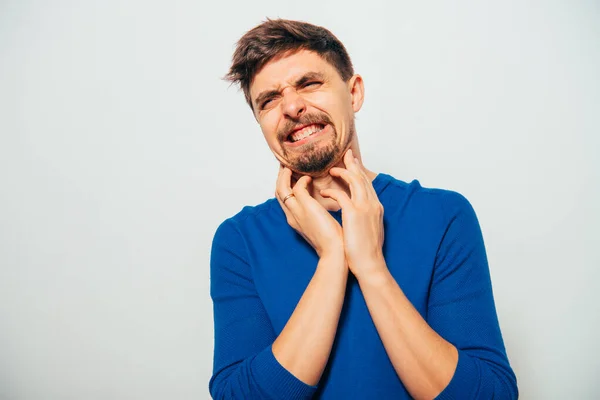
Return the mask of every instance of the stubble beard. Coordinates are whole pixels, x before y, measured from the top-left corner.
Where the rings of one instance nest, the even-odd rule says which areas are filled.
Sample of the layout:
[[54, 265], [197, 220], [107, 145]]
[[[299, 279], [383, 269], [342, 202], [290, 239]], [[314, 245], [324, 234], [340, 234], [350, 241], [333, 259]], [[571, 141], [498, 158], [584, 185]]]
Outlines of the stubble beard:
[[355, 134], [355, 126], [354, 121], [351, 121], [348, 134], [345, 143], [341, 144], [336, 141], [337, 137], [337, 132], [331, 123], [330, 125], [333, 130], [330, 141], [326, 144], [318, 143], [308, 143], [302, 147], [302, 154], [292, 159], [289, 158], [289, 153], [284, 147], [283, 152], [284, 157], [288, 160], [289, 166], [292, 170], [300, 174], [316, 177], [323, 175], [341, 159], [346, 148], [347, 149]]

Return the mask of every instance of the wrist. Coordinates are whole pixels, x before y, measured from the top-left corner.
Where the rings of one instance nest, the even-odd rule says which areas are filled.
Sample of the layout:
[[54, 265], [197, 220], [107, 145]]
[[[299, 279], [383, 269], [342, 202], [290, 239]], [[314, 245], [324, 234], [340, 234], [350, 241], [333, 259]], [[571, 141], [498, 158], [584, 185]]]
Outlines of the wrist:
[[347, 265], [346, 258], [343, 246], [339, 247], [331, 247], [324, 250], [319, 254], [319, 259], [328, 263], [336, 264], [340, 264]]
[[340, 241], [339, 243], [334, 242], [330, 243], [326, 246], [322, 247], [320, 251], [318, 252], [319, 258], [327, 257], [328, 258], [341, 258], [339, 257], [345, 258], [345, 251], [343, 242]]
[[360, 262], [360, 266], [351, 266], [351, 269], [356, 278], [359, 283], [378, 285], [383, 284], [388, 280], [391, 275], [388, 269], [383, 254], [375, 256]]

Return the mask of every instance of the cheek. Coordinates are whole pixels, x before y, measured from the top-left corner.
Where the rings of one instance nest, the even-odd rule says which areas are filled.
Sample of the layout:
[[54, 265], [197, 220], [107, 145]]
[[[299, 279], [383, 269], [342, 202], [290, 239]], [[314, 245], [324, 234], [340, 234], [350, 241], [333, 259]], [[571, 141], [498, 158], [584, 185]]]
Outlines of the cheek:
[[267, 115], [261, 119], [260, 123], [260, 127], [263, 134], [266, 140], [270, 143], [276, 141], [277, 133], [277, 119], [271, 116]]
[[262, 122], [260, 127], [264, 138], [271, 151], [277, 153], [281, 152], [281, 145], [277, 137], [277, 127], [276, 123], [267, 124]]
[[327, 111], [334, 103], [333, 99], [331, 98], [330, 94], [325, 93], [321, 92], [315, 92], [309, 93], [303, 95], [304, 100], [308, 103], [314, 107], [324, 111]]
[[312, 93], [306, 94], [305, 99], [310, 105], [322, 112], [324, 112], [329, 115], [332, 120], [337, 120], [341, 115], [344, 119], [348, 113], [346, 109], [349, 103], [347, 97], [342, 96], [338, 93], [324, 92], [316, 92]]

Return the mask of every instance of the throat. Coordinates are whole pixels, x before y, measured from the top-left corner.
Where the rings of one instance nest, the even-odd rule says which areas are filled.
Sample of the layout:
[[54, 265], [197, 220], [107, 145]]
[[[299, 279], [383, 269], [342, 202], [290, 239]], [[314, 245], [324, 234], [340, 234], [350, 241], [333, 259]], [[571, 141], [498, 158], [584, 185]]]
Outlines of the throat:
[[339, 211], [341, 208], [337, 201], [333, 200], [332, 198], [321, 196], [320, 192], [324, 189], [331, 189], [340, 190], [346, 193], [350, 198], [350, 191], [348, 187], [337, 178], [332, 177], [328, 173], [320, 177], [314, 177], [309, 188], [309, 191], [312, 197], [328, 211]]

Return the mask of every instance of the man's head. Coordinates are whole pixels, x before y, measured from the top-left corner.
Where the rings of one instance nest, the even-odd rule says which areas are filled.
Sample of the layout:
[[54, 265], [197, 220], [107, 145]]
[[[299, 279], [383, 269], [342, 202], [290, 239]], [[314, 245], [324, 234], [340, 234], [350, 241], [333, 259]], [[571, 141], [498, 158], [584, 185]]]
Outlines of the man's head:
[[270, 148], [280, 162], [297, 173], [318, 176], [327, 172], [330, 167], [337, 163], [355, 138], [354, 115], [361, 107], [363, 98], [363, 85], [361, 77], [354, 74], [350, 59], [342, 43], [330, 32], [324, 28], [302, 22], [285, 20], [269, 20], [247, 32], [238, 42], [227, 79], [240, 85]]

